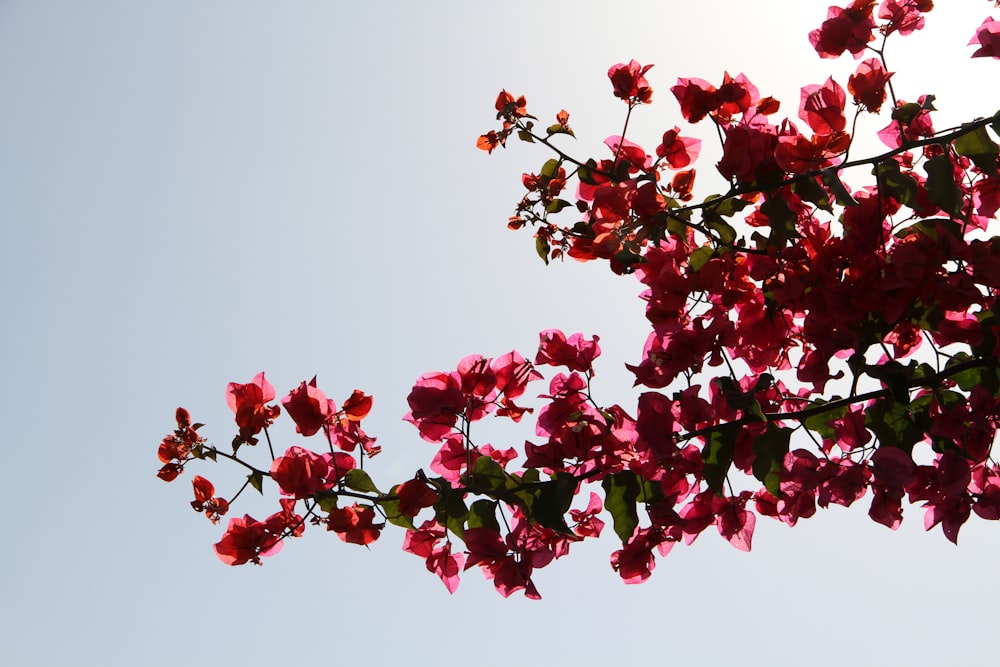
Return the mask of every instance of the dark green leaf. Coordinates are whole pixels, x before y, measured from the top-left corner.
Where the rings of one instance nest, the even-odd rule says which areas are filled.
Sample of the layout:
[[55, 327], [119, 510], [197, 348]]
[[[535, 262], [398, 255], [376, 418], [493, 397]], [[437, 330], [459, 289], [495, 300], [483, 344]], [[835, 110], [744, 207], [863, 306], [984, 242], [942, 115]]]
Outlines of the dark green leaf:
[[729, 217], [742, 210], [751, 203], [739, 197], [731, 196], [724, 197], [719, 195], [712, 195], [705, 198], [704, 202], [719, 200], [716, 204], [706, 207], [704, 210], [718, 216]]
[[523, 130], [519, 130], [517, 133], [519, 140], [529, 143], [534, 143], [534, 139], [530, 132]]
[[717, 495], [722, 495], [725, 481], [734, 456], [737, 431], [736, 427], [726, 424], [713, 429], [706, 437], [706, 442], [702, 452], [702, 457], [704, 461], [704, 476], [710, 490]]
[[262, 488], [263, 480], [263, 472], [254, 470], [256, 471], [250, 473], [247, 477], [251, 486], [257, 490], [263, 496]]
[[954, 141], [955, 151], [960, 155], [967, 157], [982, 171], [993, 176], [998, 176], [996, 164], [1000, 149], [989, 135], [985, 127], [981, 126], [970, 132], [963, 135]]
[[605, 507], [612, 516], [615, 531], [624, 544], [631, 538], [638, 524], [638, 516], [636, 504], [639, 493], [639, 486], [634, 473], [626, 471], [607, 476], [601, 484], [605, 491]]
[[719, 240], [725, 245], [732, 245], [737, 237], [736, 230], [727, 222], [720, 218], [714, 220], [704, 216], [705, 225], [710, 229], [718, 233]]
[[549, 262], [549, 256], [548, 258], [550, 247], [547, 238], [538, 235], [535, 240], [536, 252], [547, 266]]
[[755, 478], [763, 483], [768, 492], [776, 496], [780, 494], [780, 473], [785, 455], [788, 453], [792, 430], [787, 428], [780, 428], [771, 423], [765, 433], [754, 439], [752, 446], [755, 456], [752, 468]]
[[881, 445], [895, 446], [909, 453], [915, 444], [923, 439], [925, 433], [908, 408], [899, 402], [879, 398], [866, 410], [866, 417], [865, 426], [877, 436]]
[[891, 158], [877, 165], [874, 172], [877, 178], [879, 186], [885, 193], [894, 198], [902, 205], [910, 206], [915, 201], [918, 189], [918, 184], [912, 176], [901, 172], [899, 163]]
[[943, 211], [955, 217], [961, 217], [962, 211], [963, 196], [961, 191], [955, 183], [953, 164], [948, 154], [941, 154], [930, 159], [925, 163], [924, 168], [928, 175], [926, 186], [929, 199]]
[[469, 479], [469, 488], [477, 490], [482, 490], [489, 492], [504, 488], [508, 476], [498, 462], [488, 456], [480, 456], [474, 463]]
[[472, 503], [469, 509], [468, 520], [468, 528], [489, 528], [498, 532], [500, 531], [499, 525], [496, 517], [497, 501], [486, 499], [481, 499]]
[[836, 167], [832, 167], [822, 171], [822, 179], [824, 184], [831, 189], [835, 197], [836, 202], [842, 206], [849, 207], [858, 206], [859, 204], [853, 197], [840, 178]]
[[461, 493], [441, 494], [434, 506], [437, 521], [448, 528], [451, 532], [460, 538], [464, 535], [465, 525], [469, 515], [469, 510], [464, 501]]
[[768, 241], [769, 247], [779, 250], [785, 247], [788, 241], [799, 236], [796, 229], [797, 215], [789, 206], [785, 199], [779, 196], [771, 196], [760, 206], [760, 211], [768, 220], [771, 231]]
[[792, 185], [792, 191], [805, 201], [812, 203], [822, 210], [832, 213], [833, 209], [831, 205], [827, 190], [812, 177], [796, 181]]
[[[831, 440], [836, 438], [833, 427], [829, 424], [835, 420], [843, 418], [848, 409], [848, 405], [843, 405], [837, 408], [815, 414], [805, 419], [804, 423], [807, 429], [816, 433], [824, 440]], [[818, 399], [811, 407], [819, 407], [826, 402]]]
[[590, 185], [597, 185], [598, 181], [594, 177], [593, 173], [597, 168], [597, 162], [593, 159], [588, 159], [584, 166], [578, 167], [577, 176], [580, 182]]
[[546, 204], [545, 210], [549, 213], [557, 213], [565, 208], [570, 206], [570, 203], [562, 199], [553, 199], [547, 206]]
[[865, 371], [869, 376], [879, 380], [888, 388], [894, 401], [905, 404], [910, 403], [909, 389], [908, 384], [912, 376], [912, 368], [905, 367], [899, 361], [891, 360], [882, 364], [865, 366]]
[[533, 506], [533, 517], [540, 525], [565, 534], [572, 534], [565, 520], [565, 515], [569, 510], [577, 488], [577, 482], [573, 475], [565, 473], [556, 473], [550, 481], [541, 486]]

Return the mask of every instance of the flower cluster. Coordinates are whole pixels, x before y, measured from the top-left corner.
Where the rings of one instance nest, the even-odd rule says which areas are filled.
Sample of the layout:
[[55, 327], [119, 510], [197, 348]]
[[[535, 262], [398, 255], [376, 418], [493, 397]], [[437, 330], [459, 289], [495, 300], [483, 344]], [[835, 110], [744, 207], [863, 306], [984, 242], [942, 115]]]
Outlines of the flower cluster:
[[[598, 336], [544, 329], [531, 362], [515, 350], [497, 357], [466, 355], [454, 370], [425, 373], [411, 387], [405, 419], [435, 450], [427, 468], [382, 491], [364, 466], [380, 449], [361, 427], [373, 398], [356, 389], [339, 407], [311, 379], [280, 398], [262, 373], [225, 391], [238, 429], [229, 454], [209, 445], [183, 408], [175, 413], [176, 429], [159, 443], [160, 478], [171, 482], [196, 460], [231, 461], [250, 471], [245, 482], [227, 501], [204, 476], [193, 477], [193, 508], [217, 523], [249, 485], [261, 491], [265, 478], [277, 485], [279, 511], [264, 519], [232, 518], [214, 550], [226, 564], [259, 563], [310, 525], [323, 526], [346, 543], [370, 545], [389, 523], [404, 529], [403, 547], [455, 593], [463, 572], [477, 567], [502, 596], [540, 597], [534, 573], [567, 555], [574, 543], [601, 535], [607, 516], [620, 543], [609, 563], [626, 584], [646, 581], [663, 555], [709, 531], [743, 552], [751, 549], [758, 516], [771, 517], [792, 527], [824, 508], [866, 502], [870, 519], [893, 530], [903, 521], [904, 503], [921, 505], [927, 530], [937, 527], [953, 543], [970, 517], [1000, 520], [1000, 470], [992, 451], [1000, 424], [1000, 237], [988, 236], [1000, 206], [1000, 119], [986, 117], [943, 132], [934, 129], [934, 96], [897, 97], [884, 57], [886, 39], [923, 29], [931, 0], [858, 0], [833, 8], [808, 39], [822, 59], [851, 53], [859, 63], [844, 86], [832, 78], [801, 87], [796, 117], [777, 120], [782, 105], [741, 74], [714, 79], [680, 78], [670, 89], [684, 122], [711, 124], [722, 149], [716, 168], [729, 190], [692, 204], [701, 141], [672, 123], [644, 146], [626, 137], [630, 115], [653, 100], [649, 65], [618, 63], [607, 72], [614, 96], [627, 103], [624, 129], [606, 139], [600, 156], [578, 159], [554, 143], [575, 136], [565, 109], [541, 132], [524, 99], [502, 90], [494, 104], [499, 127], [480, 136], [478, 147], [491, 153], [513, 135], [554, 152], [536, 173], [523, 173], [524, 195], [507, 227], [534, 229], [535, 250], [546, 263], [553, 259], [606, 260], [613, 273], [635, 276], [649, 329], [636, 362], [626, 365], [638, 389], [634, 406], [598, 403], [591, 391], [601, 350]], [[475, 425], [491, 414], [517, 422], [533, 414], [533, 435], [520, 448], [476, 442]], [[882, 155], [847, 161], [859, 114], [886, 114], [879, 137], [890, 150]], [[301, 438], [321, 437], [319, 450], [294, 444], [275, 455], [270, 429], [284, 412]], [[974, 32], [972, 57], [1000, 57], [1000, 23], [989, 18]], [[534, 405], [526, 394], [546, 366], [553, 372]], [[249, 457], [265, 439], [270, 459], [255, 465]], [[868, 182], [852, 187], [843, 181], [849, 173]]]

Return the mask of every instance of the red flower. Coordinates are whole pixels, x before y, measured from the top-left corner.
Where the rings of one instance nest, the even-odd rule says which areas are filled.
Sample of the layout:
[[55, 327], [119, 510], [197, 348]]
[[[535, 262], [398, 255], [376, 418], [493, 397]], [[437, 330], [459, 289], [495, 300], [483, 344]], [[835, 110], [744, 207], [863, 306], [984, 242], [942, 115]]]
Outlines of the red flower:
[[893, 73], [886, 71], [878, 58], [872, 58], [862, 62], [848, 80], [848, 90], [854, 97], [855, 103], [864, 106], [867, 111], [874, 113], [879, 111], [886, 98], [886, 86]]
[[307, 498], [332, 487], [332, 482], [327, 479], [330, 473], [329, 465], [324, 457], [302, 447], [294, 446], [288, 449], [284, 456], [279, 457], [273, 461], [270, 470], [271, 477], [279, 486], [283, 494], [299, 499]]
[[492, 130], [480, 136], [477, 140], [476, 147], [482, 150], [486, 150], [490, 155], [494, 149], [505, 144], [506, 135], [499, 135], [495, 130]]
[[235, 414], [235, 419], [240, 430], [237, 441], [253, 445], [256, 441], [255, 435], [274, 421], [280, 413], [280, 408], [276, 406], [268, 406], [264, 404], [275, 399], [275, 391], [272, 385], [266, 381], [264, 373], [260, 372], [249, 384], [228, 383], [226, 394], [227, 403]]
[[694, 78], [679, 78], [677, 84], [670, 89], [680, 104], [683, 117], [690, 123], [696, 123], [718, 107], [720, 102], [720, 96], [718, 91], [713, 85], [702, 79]]
[[1000, 21], [995, 20], [989, 16], [976, 31], [976, 33], [970, 41], [969, 45], [977, 44], [981, 47], [973, 53], [972, 57], [990, 57], [1000, 59]]
[[163, 438], [158, 449], [158, 459], [164, 464], [157, 473], [158, 477], [168, 482], [172, 481], [183, 472], [184, 464], [194, 457], [193, 452], [205, 441], [196, 433], [201, 424], [191, 424], [189, 412], [183, 408], [177, 408], [175, 415], [177, 427], [172, 434]]
[[284, 527], [283, 522], [275, 519], [276, 514], [263, 522], [259, 522], [249, 515], [245, 515], [242, 519], [232, 518], [221, 540], [214, 547], [219, 558], [228, 565], [240, 565], [250, 562], [260, 565], [260, 558], [272, 556], [278, 553], [282, 548], [281, 533]]
[[214, 486], [209, 480], [197, 475], [192, 480], [195, 500], [191, 502], [192, 507], [197, 511], [202, 511], [206, 502], [214, 495]]
[[631, 104], [640, 103], [650, 103], [653, 91], [650, 87], [644, 75], [653, 65], [642, 66], [636, 60], [632, 60], [627, 64], [619, 63], [609, 69], [608, 74], [613, 86], [615, 96], [625, 100]]
[[327, 519], [327, 530], [336, 532], [344, 542], [362, 545], [366, 545], [377, 540], [384, 524], [373, 524], [375, 514], [373, 508], [366, 506], [360, 506], [355, 502], [352, 506], [331, 509]]
[[809, 35], [810, 42], [822, 58], [836, 58], [846, 51], [850, 51], [857, 59], [864, 50], [868, 42], [874, 40], [873, 31], [876, 27], [872, 14], [876, 0], [856, 0], [847, 8], [829, 7], [828, 16], [819, 29], [812, 31]]
[[366, 395], [359, 390], [355, 389], [350, 397], [343, 403], [342, 408], [346, 418], [351, 421], [359, 422], [365, 418], [371, 410], [373, 402], [373, 397]]
[[415, 478], [397, 486], [395, 494], [399, 499], [399, 512], [404, 515], [412, 517], [416, 516], [423, 508], [433, 506], [439, 495], [422, 480]]
[[524, 96], [520, 96], [516, 99], [504, 89], [498, 95], [495, 104], [498, 120], [505, 117], [522, 117], [527, 116], [526, 107], [526, 100]]
[[330, 423], [336, 414], [337, 410], [334, 402], [326, 397], [324, 393], [316, 387], [316, 376], [308, 383], [302, 382], [299, 387], [292, 391], [281, 401], [290, 417], [296, 422], [296, 431], [305, 436], [311, 436]]

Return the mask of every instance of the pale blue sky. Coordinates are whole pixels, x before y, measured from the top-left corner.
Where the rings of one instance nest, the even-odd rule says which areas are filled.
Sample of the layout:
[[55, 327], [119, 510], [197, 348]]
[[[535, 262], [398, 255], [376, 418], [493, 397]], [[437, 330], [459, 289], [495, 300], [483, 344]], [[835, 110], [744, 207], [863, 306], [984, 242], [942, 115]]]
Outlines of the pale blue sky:
[[[820, 61], [805, 38], [825, 18], [827, 1], [494, 3], [130, 1], [61, 2], [0, 0], [0, 274], [4, 287], [2, 412], [6, 425], [0, 472], [6, 528], [0, 565], [0, 648], [8, 665], [243, 665], [473, 661], [480, 665], [675, 662], [691, 665], [986, 664], [996, 632], [998, 526], [974, 519], [962, 529], [959, 548], [922, 529], [922, 510], [911, 508], [898, 534], [870, 522], [860, 508], [825, 512], [793, 529], [762, 518], [749, 556], [708, 532], [690, 548], [676, 548], [645, 585], [625, 587], [607, 565], [614, 538], [583, 547], [538, 575], [542, 602], [500, 598], [475, 570], [452, 597], [418, 559], [399, 550], [403, 532], [390, 529], [368, 552], [313, 528], [262, 567], [227, 568], [211, 552], [222, 531], [190, 510], [190, 472], [171, 486], [156, 479], [156, 448], [179, 404], [189, 408], [218, 446], [234, 434], [224, 386], [265, 370], [280, 394], [318, 373], [321, 387], [340, 402], [357, 386], [376, 397], [366, 428], [385, 449], [373, 466], [379, 480], [399, 481], [428, 463], [435, 450], [401, 420], [411, 382], [424, 371], [451, 369], [466, 354], [532, 353], [543, 328], [602, 335], [596, 396], [628, 407], [630, 381], [621, 364], [637, 361], [647, 331], [634, 280], [614, 278], [598, 264], [541, 266], [528, 233], [512, 234], [504, 225], [521, 193], [520, 172], [535, 171], [548, 156], [526, 144], [489, 156], [475, 149], [475, 138], [494, 124], [492, 103], [501, 87], [527, 96], [530, 111], [546, 119], [566, 107], [584, 153], [619, 131], [625, 105], [611, 96], [605, 71], [617, 61], [653, 62], [654, 106], [637, 111], [630, 139], [654, 147], [665, 127], [684, 125], [668, 89], [680, 75], [716, 80], [741, 71], [794, 115], [800, 86], [849, 73], [853, 60]], [[997, 111], [996, 61], [969, 61], [966, 43], [993, 5], [983, 0], [947, 0], [929, 15], [926, 33], [897, 41], [888, 56], [901, 97], [937, 94], [940, 126]], [[193, 469], [224, 487], [238, 476], [223, 465]], [[273, 511], [274, 494], [235, 508], [258, 516]], [[518, 445], [530, 432], [497, 429], [496, 446]], [[709, 195], [713, 176], [708, 148], [698, 193]], [[281, 448], [298, 443], [287, 424], [277, 430]]]

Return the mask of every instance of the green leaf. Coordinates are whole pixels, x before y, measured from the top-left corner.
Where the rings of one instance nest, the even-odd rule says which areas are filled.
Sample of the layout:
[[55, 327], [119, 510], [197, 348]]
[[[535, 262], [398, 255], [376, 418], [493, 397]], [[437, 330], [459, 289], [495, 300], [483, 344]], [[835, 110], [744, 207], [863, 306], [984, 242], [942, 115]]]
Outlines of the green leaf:
[[780, 473], [785, 456], [788, 452], [792, 429], [778, 427], [773, 424], [769, 424], [768, 428], [764, 433], [753, 440], [752, 446], [755, 456], [752, 466], [754, 476], [765, 485], [766, 490], [777, 497], [780, 492]]
[[906, 125], [910, 124], [913, 120], [923, 109], [921, 105], [915, 102], [911, 102], [902, 105], [894, 109], [891, 114], [891, 119], [900, 121], [902, 124]]
[[948, 154], [941, 154], [930, 159], [925, 163], [924, 168], [928, 175], [926, 186], [929, 200], [945, 212], [955, 217], [961, 217], [962, 211], [963, 196], [961, 191], [955, 183], [953, 165]]
[[901, 403], [879, 397], [868, 409], [865, 414], [865, 426], [877, 436], [881, 445], [895, 446], [909, 453], [915, 444], [923, 439], [925, 432], [917, 422], [909, 409]]
[[[721, 218], [713, 219], [707, 216], [702, 216], [706, 226], [710, 229], [718, 233], [719, 238], [724, 245], [732, 245], [737, 237], [736, 230], [727, 222]], [[687, 230], [683, 226], [681, 234]]]
[[464, 536], [464, 530], [469, 514], [469, 510], [465, 503], [461, 493], [450, 493], [440, 495], [434, 506], [437, 521], [448, 528], [454, 534], [460, 538]]
[[338, 496], [336, 493], [324, 491], [316, 494], [313, 497], [322, 511], [327, 512], [327, 513], [337, 507]]
[[496, 518], [497, 500], [481, 499], [472, 503], [469, 509], [468, 518], [468, 528], [489, 528], [498, 532], [500, 531], [499, 525]]
[[597, 170], [597, 162], [591, 158], [582, 166], [578, 167], [577, 172], [577, 176], [580, 182], [590, 185], [597, 185], [598, 181], [594, 177], [593, 172]]
[[715, 255], [715, 249], [707, 245], [706, 246], [702, 246], [692, 251], [688, 259], [688, 264], [691, 269], [696, 272], [701, 270], [702, 267]]
[[985, 127], [981, 126], [972, 131], [959, 137], [954, 143], [955, 150], [958, 154], [968, 158], [983, 172], [995, 177], [1000, 175], [997, 170], [996, 164], [1000, 149], [990, 137]]
[[545, 208], [546, 212], [551, 213], [557, 213], [567, 207], [571, 205], [568, 201], [561, 199], [553, 199]]
[[550, 136], [557, 134], [566, 134], [575, 137], [573, 130], [560, 124], [556, 123], [556, 124], [551, 125], [546, 128], [547, 135]]
[[[380, 500], [379, 504], [386, 517], [387, 521], [396, 526], [412, 530], [416, 529], [415, 525], [412, 518], [400, 512], [399, 507], [400, 504], [398, 500]], [[399, 485], [394, 485], [390, 491], [390, 495], [394, 494]]]
[[[981, 386], [995, 396], [1000, 389], [1000, 377], [998, 377], [998, 369], [985, 367], [972, 367], [949, 377], [964, 391], [970, 391], [977, 386]], [[946, 363], [946, 370], [967, 362], [971, 361], [975, 358], [964, 352], [958, 352]]]
[[[837, 408], [812, 415], [805, 419], [804, 423], [806, 428], [818, 434], [822, 439], [827, 440], [835, 439], [835, 432], [832, 426], [830, 426], [831, 422], [844, 417], [848, 409], [848, 405], [844, 405]], [[827, 402], [820, 400], [816, 400], [809, 408], [823, 406]]]
[[865, 371], [870, 377], [880, 380], [889, 390], [893, 400], [904, 405], [910, 403], [910, 396], [908, 384], [912, 376], [912, 368], [905, 367], [899, 361], [891, 360], [882, 364], [865, 366]]
[[557, 174], [560, 166], [560, 161], [554, 158], [552, 158], [545, 162], [540, 170], [539, 175], [544, 178], [550, 179]]
[[812, 177], [796, 181], [792, 185], [792, 191], [805, 201], [812, 203], [822, 210], [832, 213], [833, 211], [827, 190]]
[[874, 172], [877, 178], [879, 187], [903, 205], [908, 206], [915, 202], [918, 189], [918, 184], [912, 176], [901, 172], [899, 163], [892, 159], [890, 159], [876, 165]]
[[494, 492], [505, 487], [508, 476], [498, 462], [488, 456], [481, 456], [474, 462], [471, 473], [468, 477], [468, 485], [470, 489], [483, 491], [487, 493]]
[[534, 143], [534, 139], [531, 134], [531, 133], [525, 130], [519, 130], [517, 133], [518, 138], [522, 141], [529, 143]]
[[822, 171], [822, 177], [823, 183], [833, 191], [837, 203], [842, 206], [851, 207], [861, 205], [853, 197], [840, 178], [836, 167], [832, 167]]
[[761, 206], [760, 211], [768, 220], [771, 231], [768, 241], [768, 246], [778, 250], [783, 249], [789, 240], [799, 236], [796, 227], [797, 216], [782, 196], [769, 196]]
[[377, 493], [381, 493], [374, 484], [366, 471], [356, 468], [348, 471], [344, 477], [344, 484], [349, 488], [358, 492]]
[[262, 488], [263, 480], [263, 472], [254, 470], [255, 471], [249, 474], [247, 478], [251, 486], [257, 490], [263, 496]]
[[538, 235], [535, 240], [536, 253], [544, 262], [547, 266], [549, 263], [549, 254], [550, 246], [547, 238]]
[[533, 506], [536, 500], [538, 492], [539, 473], [537, 469], [527, 469], [524, 474], [512, 473], [507, 473], [502, 488], [495, 492], [498, 496], [503, 495], [504, 501], [518, 506], [527, 517], [533, 516]]
[[704, 463], [704, 476], [710, 490], [717, 495], [721, 495], [728, 472], [731, 466], [735, 449], [737, 429], [730, 424], [724, 424], [712, 430], [706, 437], [706, 442], [702, 452], [702, 456]]
[[634, 473], [627, 471], [623, 471], [606, 477], [601, 484], [605, 491], [605, 507], [612, 516], [615, 531], [624, 545], [632, 537], [639, 522], [636, 504], [640, 489]]
[[729, 217], [742, 210], [751, 203], [737, 196], [730, 196], [724, 197], [720, 195], [711, 195], [705, 198], [704, 203], [716, 200], [720, 200], [716, 204], [706, 207], [705, 211], [720, 216]]
[[533, 504], [533, 517], [540, 525], [565, 534], [572, 534], [565, 520], [565, 515], [569, 510], [577, 488], [577, 482], [573, 474], [561, 473], [555, 473], [551, 481], [542, 485]]

